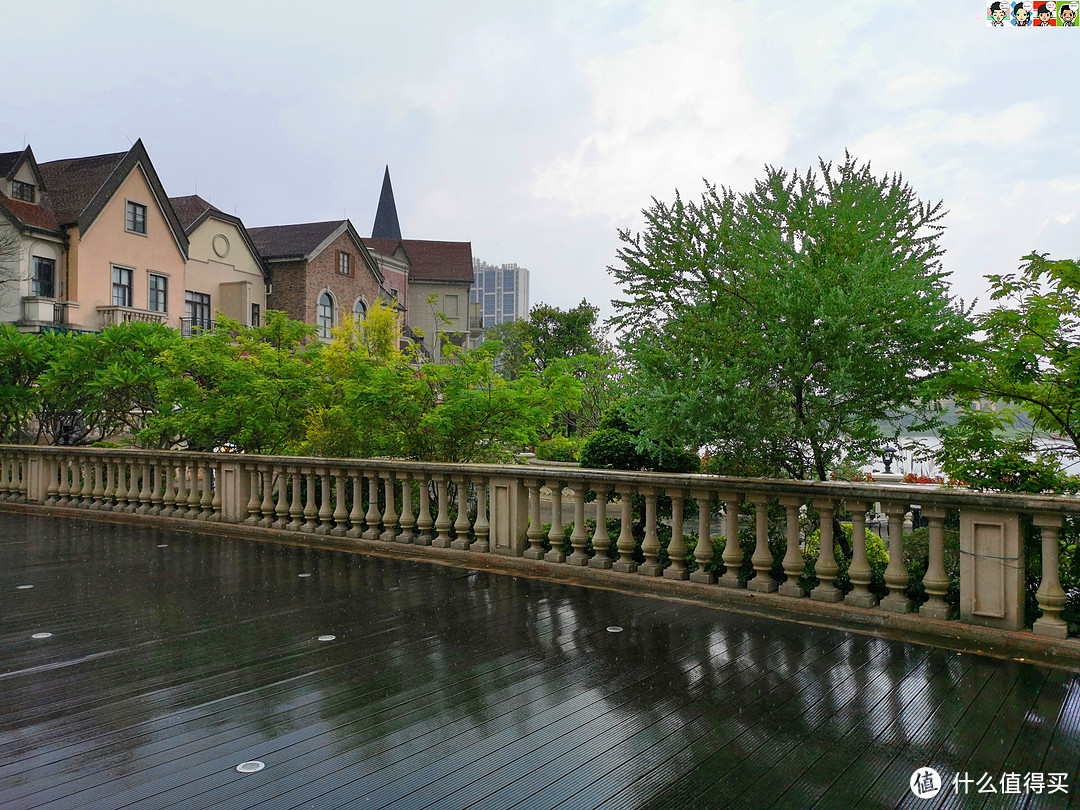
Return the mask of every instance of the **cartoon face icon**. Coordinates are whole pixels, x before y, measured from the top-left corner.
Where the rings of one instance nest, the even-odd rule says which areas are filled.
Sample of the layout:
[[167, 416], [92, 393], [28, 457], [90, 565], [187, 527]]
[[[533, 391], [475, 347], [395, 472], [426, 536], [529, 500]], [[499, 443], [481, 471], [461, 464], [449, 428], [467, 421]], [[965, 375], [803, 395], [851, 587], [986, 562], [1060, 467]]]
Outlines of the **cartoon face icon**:
[[991, 19], [994, 25], [1003, 25], [1007, 17], [1007, 12], [1005, 9], [1003, 2], [993, 2], [990, 7]]
[[1067, 4], [1062, 6], [1059, 12], [1060, 19], [1065, 25], [1070, 26], [1075, 24], [1077, 13], [1076, 7]]
[[1031, 14], [1029, 9], [1021, 3], [1016, 3], [1013, 9], [1014, 24], [1018, 26], [1026, 26], [1031, 24]]
[[1038, 10], [1037, 16], [1043, 26], [1049, 25], [1053, 13], [1044, 5]]

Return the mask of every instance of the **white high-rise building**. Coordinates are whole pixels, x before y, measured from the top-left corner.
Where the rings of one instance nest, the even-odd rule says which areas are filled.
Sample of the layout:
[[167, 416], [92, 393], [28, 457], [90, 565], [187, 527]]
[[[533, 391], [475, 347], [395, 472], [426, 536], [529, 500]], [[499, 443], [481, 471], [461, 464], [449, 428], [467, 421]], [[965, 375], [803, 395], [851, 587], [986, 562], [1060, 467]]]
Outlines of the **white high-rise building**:
[[483, 328], [487, 328], [495, 324], [526, 319], [529, 312], [529, 270], [512, 263], [494, 266], [474, 257], [473, 264], [474, 278], [470, 293], [470, 302], [478, 305]]

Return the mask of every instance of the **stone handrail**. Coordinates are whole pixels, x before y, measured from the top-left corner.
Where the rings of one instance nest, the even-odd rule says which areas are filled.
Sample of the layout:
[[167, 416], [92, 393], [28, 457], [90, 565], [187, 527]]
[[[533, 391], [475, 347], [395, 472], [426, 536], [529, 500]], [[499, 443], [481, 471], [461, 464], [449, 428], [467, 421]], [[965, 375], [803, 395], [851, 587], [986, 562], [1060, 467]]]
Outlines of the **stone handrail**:
[[[634, 577], [660, 577], [790, 597], [793, 606], [801, 599], [898, 614], [912, 612], [904, 561], [903, 516], [917, 503], [929, 524], [929, 561], [922, 583], [929, 598], [918, 610], [918, 617], [942, 622], [954, 618], [945, 598], [950, 584], [944, 568], [944, 524], [950, 510], [960, 511], [960, 622], [1016, 631], [1024, 624], [1024, 551], [1019, 515], [1030, 514], [1042, 537], [1042, 577], [1037, 596], [1042, 615], [1032, 627], [1035, 634], [1064, 640], [1069, 634], [1060, 616], [1066, 600], [1059, 580], [1058, 535], [1065, 516], [1080, 514], [1080, 498], [981, 493], [903, 485], [791, 481], [517, 465], [450, 464], [217, 453], [0, 445], [0, 501], [16, 502], [253, 526], [272, 532], [295, 532], [520, 557], [542, 564], [585, 566]], [[877, 502], [886, 516], [889, 563], [883, 576], [889, 593], [880, 599], [869, 591], [871, 573], [866, 550], [866, 513]], [[698, 536], [709, 537], [713, 504], [724, 505], [726, 546], [721, 560], [713, 560], [712, 542], [697, 543], [693, 555], [697, 570], [689, 572], [683, 510], [686, 497], [697, 502]], [[804, 571], [798, 524], [800, 509], [810, 503], [821, 512], [820, 555], [814, 568], [820, 584], [808, 595], [798, 582]], [[848, 571], [853, 590], [845, 595], [834, 585], [838, 570], [833, 551], [833, 515], [841, 504], [851, 516], [853, 557]], [[770, 504], [776, 502], [785, 510], [786, 547], [781, 563], [786, 581], [778, 585], [769, 574], [775, 563], [768, 541]], [[740, 579], [744, 553], [738, 542], [740, 507], [753, 506], [755, 541], [750, 579]], [[663, 569], [657, 530], [657, 497], [672, 497], [670, 565]], [[630, 526], [634, 495], [644, 498], [643, 563], [632, 558], [637, 545]], [[545, 533], [540, 522], [542, 487], [550, 489], [551, 528]], [[596, 526], [586, 526], [586, 495], [596, 492]], [[609, 537], [607, 517], [618, 518], [619, 536]], [[564, 491], [571, 491], [570, 515], [563, 516]], [[456, 499], [457, 517], [451, 522], [450, 497]], [[427, 490], [433, 497], [412, 497]]]

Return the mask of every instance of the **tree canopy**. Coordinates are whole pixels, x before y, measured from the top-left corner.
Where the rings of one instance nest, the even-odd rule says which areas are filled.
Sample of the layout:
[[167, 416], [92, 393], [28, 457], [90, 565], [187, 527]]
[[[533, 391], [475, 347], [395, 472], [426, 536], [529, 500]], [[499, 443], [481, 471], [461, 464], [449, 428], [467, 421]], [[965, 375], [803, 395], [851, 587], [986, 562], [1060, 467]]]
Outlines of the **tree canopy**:
[[629, 368], [627, 416], [647, 444], [689, 444], [708, 447], [721, 471], [823, 478], [844, 455], [865, 456], [876, 451], [884, 440], [879, 426], [900, 411], [927, 415], [931, 382], [948, 368], [972, 328], [963, 305], [950, 297], [940, 259], [941, 205], [923, 202], [900, 176], [878, 177], [848, 154], [842, 164], [821, 163], [804, 174], [770, 166], [749, 193], [708, 184], [700, 201], [652, 202], [642, 233], [620, 232], [619, 264], [609, 269], [623, 288], [614, 319]]

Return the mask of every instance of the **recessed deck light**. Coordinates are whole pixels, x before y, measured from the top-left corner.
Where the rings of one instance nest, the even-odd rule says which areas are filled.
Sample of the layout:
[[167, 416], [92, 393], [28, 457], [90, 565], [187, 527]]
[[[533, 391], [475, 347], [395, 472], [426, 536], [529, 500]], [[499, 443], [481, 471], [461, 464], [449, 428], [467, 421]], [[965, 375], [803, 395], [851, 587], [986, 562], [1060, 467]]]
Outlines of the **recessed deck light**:
[[328, 642], [336, 640], [336, 636], [328, 634], [326, 635], [322, 635], [316, 638], [319, 642]]
[[32, 634], [31, 638], [36, 639], [46, 639], [52, 637], [53, 634], [48, 632], [40, 632]]
[[619, 633], [623, 631], [623, 628], [620, 626], [609, 626], [606, 628], [609, 633]]
[[260, 761], [247, 761], [236, 766], [237, 771], [244, 774], [253, 773], [260, 771], [265, 767], [264, 763]]

